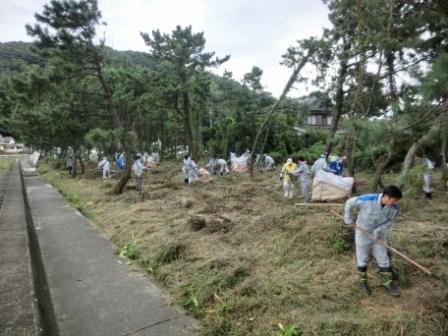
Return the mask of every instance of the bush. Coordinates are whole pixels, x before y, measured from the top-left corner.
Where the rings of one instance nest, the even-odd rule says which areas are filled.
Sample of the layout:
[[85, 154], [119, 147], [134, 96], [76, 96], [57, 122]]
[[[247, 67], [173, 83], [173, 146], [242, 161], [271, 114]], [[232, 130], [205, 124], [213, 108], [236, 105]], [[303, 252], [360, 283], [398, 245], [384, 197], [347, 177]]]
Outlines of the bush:
[[274, 152], [270, 152], [269, 154], [274, 160], [277, 165], [284, 163], [285, 160], [286, 162], [285, 156], [286, 158], [286, 153], [285, 153], [278, 151], [272, 151]]
[[422, 194], [423, 184], [423, 179], [422, 175], [426, 168], [424, 162], [419, 162], [411, 169], [407, 175], [401, 178], [401, 182], [403, 186], [403, 198], [401, 202], [403, 209], [409, 208], [411, 204], [412, 200], [414, 200], [418, 195]]
[[296, 158], [300, 156], [303, 156], [308, 163], [311, 163], [317, 160], [323, 152], [325, 148], [325, 144], [322, 142], [316, 142], [311, 146], [307, 148], [302, 149], [299, 151], [292, 154], [293, 157]]

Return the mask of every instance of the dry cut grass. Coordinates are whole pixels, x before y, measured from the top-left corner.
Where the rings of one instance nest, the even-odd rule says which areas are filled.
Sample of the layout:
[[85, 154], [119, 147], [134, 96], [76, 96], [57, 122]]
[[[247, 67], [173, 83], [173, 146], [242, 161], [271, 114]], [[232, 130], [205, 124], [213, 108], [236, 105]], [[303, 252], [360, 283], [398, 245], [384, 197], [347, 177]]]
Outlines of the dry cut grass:
[[[252, 181], [246, 173], [214, 178], [209, 182], [189, 186], [183, 184], [178, 163], [166, 163], [144, 177], [144, 192], [140, 196], [130, 187], [124, 194], [117, 196], [109, 194], [114, 182], [102, 182], [98, 173], [91, 171], [81, 178], [71, 179], [64, 173], [44, 169], [44, 176], [64, 193], [69, 201], [90, 218], [91, 222], [108, 235], [117, 246], [117, 252], [125, 256], [131, 249], [133, 262], [164, 286], [170, 292], [173, 302], [183, 306], [188, 312], [203, 321], [203, 335], [283, 335], [277, 325], [296, 326], [297, 334], [314, 335], [448, 335], [447, 288], [393, 256], [393, 261], [401, 284], [402, 298], [395, 299], [385, 294], [379, 285], [380, 280], [373, 263], [369, 270], [373, 292], [372, 297], [364, 297], [359, 291], [352, 243], [342, 229], [342, 223], [330, 213], [331, 208], [342, 213], [342, 206], [303, 207], [295, 204], [301, 201], [297, 195], [293, 201], [284, 200], [281, 195], [277, 173], [261, 173]], [[403, 251], [442, 276], [448, 279], [448, 216], [445, 191], [436, 190], [433, 202], [426, 202], [421, 198], [414, 200], [389, 232], [390, 244]], [[360, 184], [360, 192], [364, 192], [368, 183], [364, 178]]]

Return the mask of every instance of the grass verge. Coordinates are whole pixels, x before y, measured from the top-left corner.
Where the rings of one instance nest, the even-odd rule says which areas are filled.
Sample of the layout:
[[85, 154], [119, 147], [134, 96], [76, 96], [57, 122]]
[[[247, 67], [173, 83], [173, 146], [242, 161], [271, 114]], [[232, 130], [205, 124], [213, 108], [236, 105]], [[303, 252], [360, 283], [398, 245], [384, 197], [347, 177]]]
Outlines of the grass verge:
[[[396, 257], [391, 257], [398, 274], [402, 296], [398, 299], [391, 298], [380, 287], [380, 278], [373, 264], [368, 270], [373, 293], [372, 297], [364, 297], [358, 288], [353, 246], [341, 224], [330, 212], [330, 208], [342, 212], [342, 206], [300, 207], [295, 204], [301, 202], [296, 194], [294, 201], [285, 201], [281, 195], [276, 173], [262, 173], [253, 181], [245, 174], [215, 178], [209, 183], [200, 183], [190, 186], [184, 185], [177, 164], [168, 162], [155, 174], [147, 174], [144, 179], [144, 200], [131, 188], [121, 195], [111, 195], [113, 182], [104, 182], [93, 168], [83, 177], [72, 179], [64, 172], [55, 171], [46, 166], [40, 168], [45, 178], [62, 193], [71, 204], [85, 214], [102, 231], [106, 233], [117, 246], [117, 253], [127, 257], [147, 272], [169, 291], [174, 301], [203, 322], [202, 334], [211, 336], [228, 335], [282, 335], [446, 335], [448, 331], [448, 319], [447, 290], [436, 281], [420, 273]], [[409, 201], [407, 208], [388, 233], [390, 244], [448, 279], [448, 219], [444, 191], [436, 189], [433, 202], [428, 202], [419, 197]], [[359, 193], [367, 192], [368, 179], [362, 178]]]

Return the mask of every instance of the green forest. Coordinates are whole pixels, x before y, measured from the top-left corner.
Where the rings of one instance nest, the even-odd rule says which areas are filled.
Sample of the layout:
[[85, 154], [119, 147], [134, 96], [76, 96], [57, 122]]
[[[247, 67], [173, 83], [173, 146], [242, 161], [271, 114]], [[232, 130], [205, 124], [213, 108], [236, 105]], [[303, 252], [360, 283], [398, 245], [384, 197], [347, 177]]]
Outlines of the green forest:
[[[118, 261], [161, 285], [169, 294], [168, 302], [198, 321], [197, 335], [218, 336], [347, 336], [448, 335], [448, 214], [446, 205], [448, 182], [448, 0], [323, 0], [331, 24], [318, 35], [290, 41], [290, 46], [277, 56], [279, 63], [290, 73], [278, 98], [262, 86], [264, 70], [255, 64], [239, 79], [228, 71], [216, 75], [234, 55], [217, 54], [207, 46], [207, 31], [197, 31], [194, 26], [173, 26], [171, 31], [141, 31], [139, 38], [147, 51], [118, 51], [108, 46], [102, 32], [108, 29], [97, 0], [50, 0], [25, 27], [33, 42], [0, 42], [0, 134], [13, 137], [42, 156], [36, 169], [41, 177], [65, 198], [66, 203], [112, 242]], [[402, 196], [400, 214], [396, 203], [375, 203], [380, 210], [394, 211], [388, 221], [387, 243], [430, 271], [424, 271], [388, 248], [389, 266], [375, 267], [369, 258], [369, 271], [354, 259], [358, 250], [357, 231], [343, 218], [345, 198], [353, 194], [346, 204], [379, 191], [394, 184], [396, 196], [390, 198], [398, 202]], [[354, 187], [334, 203], [305, 199], [304, 180], [297, 180], [279, 169], [289, 158], [311, 164], [323, 156], [344, 156], [344, 178], [354, 177]], [[250, 151], [249, 171], [205, 175], [191, 184], [181, 167], [186, 152], [202, 167], [214, 156], [224, 159]], [[121, 153], [127, 159], [123, 170], [101, 177], [100, 166], [88, 158], [93, 150], [110, 159]], [[137, 173], [137, 153], [158, 153], [161, 163]], [[322, 128], [308, 124], [316, 107], [326, 112], [331, 123]], [[257, 154], [269, 154], [277, 165], [270, 170], [255, 167]], [[314, 87], [308, 96], [294, 97], [294, 89], [303, 84]], [[433, 170], [432, 188], [425, 189], [427, 170]], [[4, 172], [13, 165], [10, 158], [0, 168]], [[400, 296], [391, 294], [391, 284], [397, 284]], [[290, 198], [281, 192], [290, 184]], [[193, 162], [185, 157], [184, 167]]]
[[[219, 55], [207, 50], [206, 32], [196, 32], [193, 27], [176, 26], [170, 34], [159, 31], [142, 32], [141, 37], [147, 46], [147, 52], [118, 52], [108, 47], [97, 33], [98, 27], [104, 24], [96, 1], [52, 1], [26, 25], [27, 32], [35, 41], [31, 44], [18, 42], [2, 43], [0, 47], [0, 132], [14, 136], [33, 148], [48, 152], [58, 147], [62, 159], [70, 146], [77, 156], [94, 147], [106, 154], [123, 152], [130, 157], [139, 151], [158, 151], [162, 159], [176, 157], [179, 148], [187, 148], [196, 159], [214, 154], [227, 158], [230, 151], [238, 153], [250, 149], [252, 153], [269, 153], [277, 161], [284, 161], [288, 156], [301, 154], [313, 162], [323, 152], [346, 155], [349, 174], [353, 177], [358, 170], [370, 170], [374, 175], [371, 190], [382, 186], [382, 176], [387, 169], [401, 170], [404, 176], [408, 173], [415, 155], [431, 157], [446, 174], [447, 148], [447, 114], [446, 103], [448, 82], [447, 27], [446, 22], [448, 6], [444, 1], [361, 1], [339, 0], [323, 2], [328, 6], [331, 29], [324, 29], [321, 35], [291, 42], [291, 46], [279, 58], [284, 66], [290, 69], [291, 76], [281, 96], [276, 99], [260, 85], [264, 70], [256, 66], [249, 70], [240, 83], [228, 71], [222, 76], [214, 75], [210, 70], [224, 65], [231, 55]], [[303, 125], [309, 113], [309, 107], [299, 99], [290, 99], [287, 95], [293, 84], [311, 80], [319, 89], [312, 93], [332, 115], [332, 128], [310, 130], [302, 134], [294, 129]], [[303, 78], [300, 71], [311, 64], [316, 70], [315, 78]], [[129, 178], [130, 164], [115, 191], [120, 193]]]

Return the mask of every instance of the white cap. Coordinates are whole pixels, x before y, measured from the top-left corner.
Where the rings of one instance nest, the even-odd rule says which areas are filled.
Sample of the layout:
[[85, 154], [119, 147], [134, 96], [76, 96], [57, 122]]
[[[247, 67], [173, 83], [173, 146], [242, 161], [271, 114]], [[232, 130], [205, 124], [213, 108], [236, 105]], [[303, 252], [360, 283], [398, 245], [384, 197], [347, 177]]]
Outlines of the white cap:
[[287, 161], [288, 164], [293, 162], [291, 158], [288, 158]]

